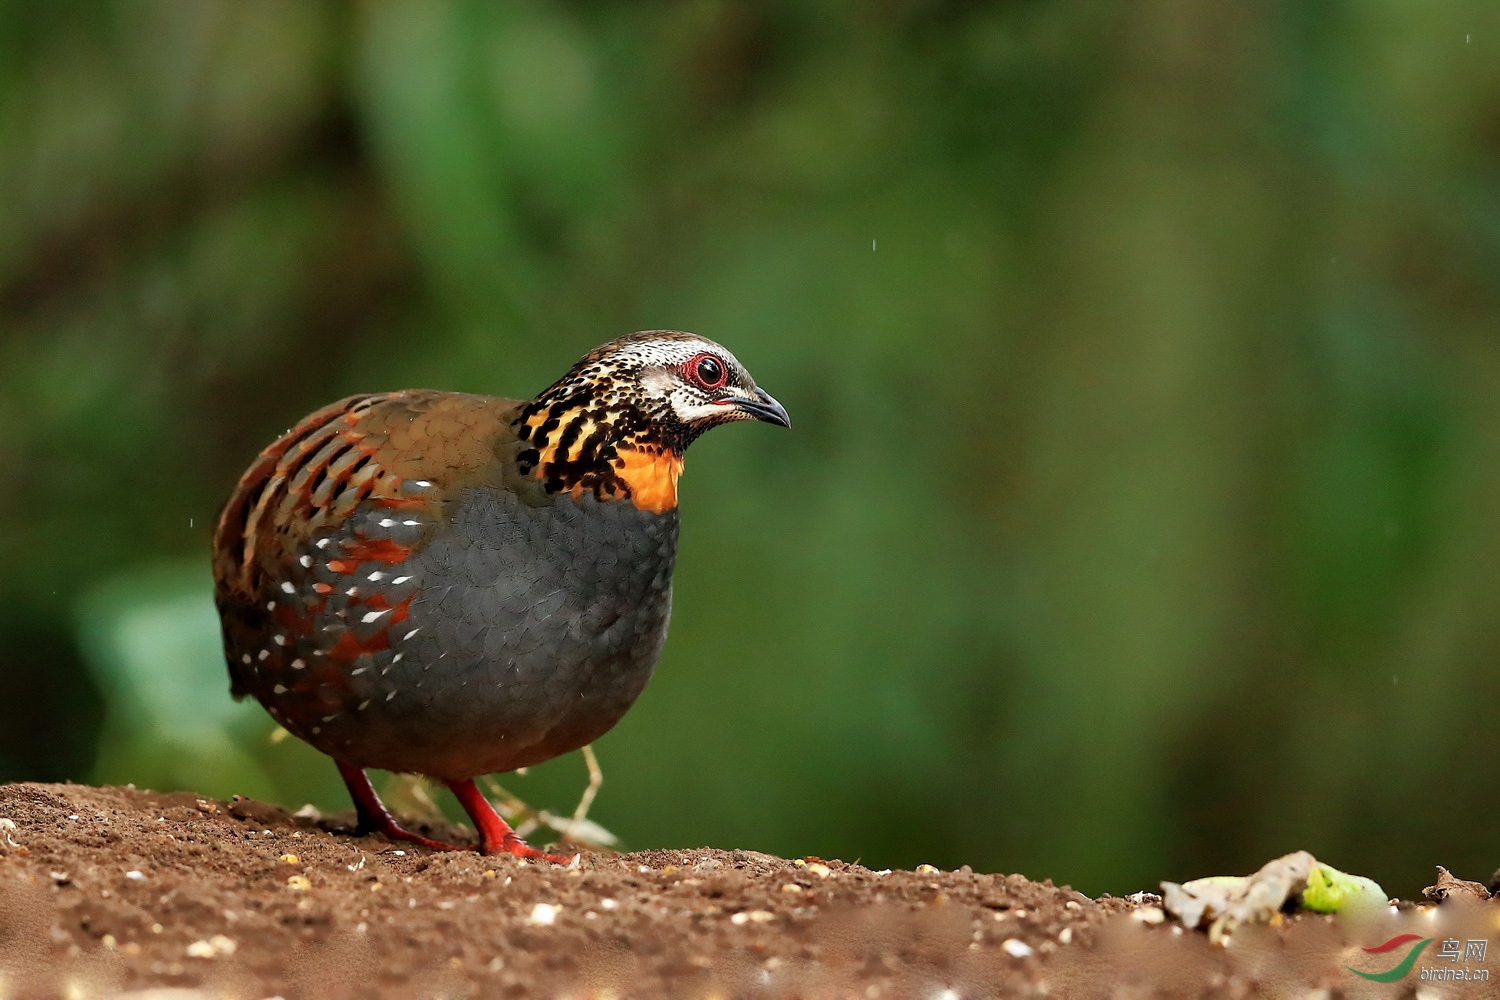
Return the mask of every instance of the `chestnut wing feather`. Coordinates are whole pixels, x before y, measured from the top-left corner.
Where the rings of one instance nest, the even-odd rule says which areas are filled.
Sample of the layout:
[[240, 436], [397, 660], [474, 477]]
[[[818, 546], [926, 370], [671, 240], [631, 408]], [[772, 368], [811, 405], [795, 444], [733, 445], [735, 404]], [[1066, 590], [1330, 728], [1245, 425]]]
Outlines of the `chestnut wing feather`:
[[276, 600], [283, 588], [300, 589], [308, 575], [303, 571], [318, 540], [339, 530], [355, 511], [371, 504], [401, 511], [428, 524], [438, 524], [445, 497], [453, 496], [464, 483], [492, 477], [510, 479], [500, 445], [512, 439], [511, 422], [519, 403], [511, 400], [427, 390], [351, 396], [312, 413], [265, 449], [244, 473], [220, 514], [213, 541], [214, 594], [221, 614], [232, 692], [238, 697], [250, 692], [244, 658], [262, 655], [276, 624]]

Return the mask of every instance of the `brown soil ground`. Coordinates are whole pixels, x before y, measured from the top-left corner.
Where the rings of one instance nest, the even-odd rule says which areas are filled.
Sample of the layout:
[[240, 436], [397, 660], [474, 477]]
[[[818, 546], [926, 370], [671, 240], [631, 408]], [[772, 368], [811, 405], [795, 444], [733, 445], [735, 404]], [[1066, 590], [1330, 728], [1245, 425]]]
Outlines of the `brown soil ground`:
[[[1358, 960], [1358, 947], [1441, 917], [1461, 936], [1486, 936], [1497, 924], [1493, 902], [1454, 909], [1392, 908], [1377, 926], [1348, 927], [1323, 916], [1299, 915], [1239, 934], [1229, 949], [1163, 919], [1152, 898], [1092, 900], [1070, 889], [1013, 875], [926, 871], [875, 872], [853, 864], [712, 849], [583, 854], [576, 870], [466, 853], [432, 853], [346, 833], [348, 820], [312, 820], [245, 799], [228, 803], [121, 788], [20, 784], [0, 788], [0, 997], [316, 998], [367, 997], [900, 997], [943, 998], [1005, 996], [1103, 997], [1411, 996], [1417, 979], [1367, 992], [1342, 967]], [[423, 831], [461, 841], [466, 832], [439, 826]], [[1487, 996], [1467, 982], [1462, 990], [1432, 996]]]

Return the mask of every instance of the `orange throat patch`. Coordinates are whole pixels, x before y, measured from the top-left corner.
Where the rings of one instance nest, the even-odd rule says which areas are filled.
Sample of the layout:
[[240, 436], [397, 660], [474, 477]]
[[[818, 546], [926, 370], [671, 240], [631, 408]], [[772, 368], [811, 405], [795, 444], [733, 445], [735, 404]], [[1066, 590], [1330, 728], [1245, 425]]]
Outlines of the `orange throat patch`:
[[534, 412], [522, 414], [518, 428], [520, 447], [516, 459], [520, 472], [540, 480], [549, 494], [592, 495], [601, 501], [628, 499], [639, 509], [659, 514], [675, 509], [677, 502], [677, 481], [683, 469], [682, 451], [648, 432], [620, 433], [618, 414], [590, 412], [575, 404], [538, 407]]
[[612, 463], [618, 478], [629, 488], [631, 500], [637, 508], [659, 514], [677, 507], [677, 481], [684, 467], [683, 457], [667, 449], [650, 449], [644, 450], [621, 448]]

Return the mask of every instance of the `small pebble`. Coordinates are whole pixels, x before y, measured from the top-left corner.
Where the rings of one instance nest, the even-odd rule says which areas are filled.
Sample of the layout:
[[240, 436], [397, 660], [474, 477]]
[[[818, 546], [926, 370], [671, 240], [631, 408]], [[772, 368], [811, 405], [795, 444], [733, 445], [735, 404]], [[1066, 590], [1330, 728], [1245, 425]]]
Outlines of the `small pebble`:
[[222, 955], [233, 955], [237, 949], [237, 943], [232, 939], [224, 935], [215, 935], [208, 939], [196, 941], [186, 947], [186, 953], [189, 957], [204, 958], [212, 958]]
[[536, 903], [527, 919], [529, 924], [544, 926], [553, 924], [561, 907], [545, 903]]
[[281, 855], [279, 859], [281, 863], [290, 864], [297, 864], [299, 861], [297, 854], [287, 853]]
[[289, 876], [286, 881], [288, 889], [295, 891], [306, 891], [311, 889], [311, 882], [306, 876], [298, 874]]
[[138, 870], [130, 870], [125, 873], [125, 877], [128, 879], [138, 881], [142, 881], [146, 879], [146, 875], [142, 872]]
[[916, 867], [915, 872], [918, 874], [931, 875], [940, 874], [939, 869], [929, 864], [921, 864]]
[[1008, 938], [1002, 944], [1002, 949], [1008, 954], [1017, 958], [1024, 958], [1033, 955], [1033, 949], [1026, 943], [1016, 938]]
[[1164, 922], [1165, 918], [1164, 911], [1158, 906], [1144, 906], [1134, 910], [1132, 915], [1136, 920], [1149, 925], [1158, 925]]

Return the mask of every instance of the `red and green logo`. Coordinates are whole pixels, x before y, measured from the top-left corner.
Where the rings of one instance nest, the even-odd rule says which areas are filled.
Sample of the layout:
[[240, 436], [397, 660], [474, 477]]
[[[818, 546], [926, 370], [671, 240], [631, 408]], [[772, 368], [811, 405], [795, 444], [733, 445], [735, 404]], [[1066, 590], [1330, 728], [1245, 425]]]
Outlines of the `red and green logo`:
[[1368, 954], [1385, 954], [1393, 952], [1410, 942], [1414, 942], [1398, 964], [1385, 972], [1367, 972], [1345, 965], [1346, 969], [1365, 979], [1381, 983], [1391, 983], [1405, 976], [1409, 973], [1423, 949], [1434, 939], [1421, 937], [1413, 932], [1394, 937], [1378, 946], [1361, 949]]

